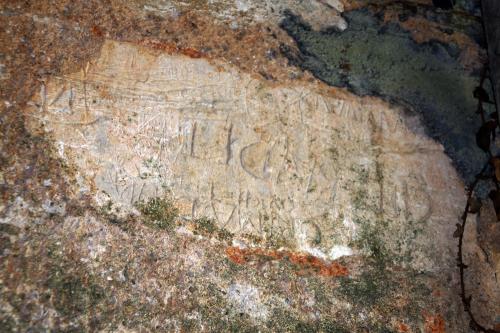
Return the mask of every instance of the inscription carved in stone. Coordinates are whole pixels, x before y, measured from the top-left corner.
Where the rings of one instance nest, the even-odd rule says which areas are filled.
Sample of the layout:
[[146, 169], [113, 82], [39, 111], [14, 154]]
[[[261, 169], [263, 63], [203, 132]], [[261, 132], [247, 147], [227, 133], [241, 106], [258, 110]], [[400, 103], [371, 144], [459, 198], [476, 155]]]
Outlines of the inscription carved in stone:
[[[130, 206], [136, 201], [169, 193], [182, 208], [185, 218], [209, 217], [234, 233], [283, 238], [302, 249], [325, 257], [336, 257], [336, 249], [349, 247], [361, 252], [366, 250], [354, 244], [365, 229], [376, 224], [383, 224], [388, 237], [402, 240], [399, 244], [392, 242], [394, 252], [411, 256], [414, 267], [429, 269], [428, 260], [439, 261], [453, 253], [428, 254], [432, 246], [420, 247], [416, 245], [447, 238], [453, 225], [448, 225], [461, 203], [452, 202], [450, 192], [462, 193], [454, 186], [458, 181], [442, 170], [453, 170], [439, 145], [419, 134], [413, 119], [404, 119], [400, 111], [380, 102], [365, 103], [363, 99], [314, 85], [274, 86], [222, 64], [212, 64], [204, 60], [155, 53], [131, 44], [106, 42], [98, 60], [80, 72], [68, 76], [52, 78], [43, 88], [35, 103], [37, 121], [42, 121], [58, 143], [61, 155], [76, 164], [82, 177], [110, 196], [113, 201]], [[443, 202], [434, 204], [432, 197], [442, 198]], [[422, 230], [420, 234], [408, 233], [412, 230]]]

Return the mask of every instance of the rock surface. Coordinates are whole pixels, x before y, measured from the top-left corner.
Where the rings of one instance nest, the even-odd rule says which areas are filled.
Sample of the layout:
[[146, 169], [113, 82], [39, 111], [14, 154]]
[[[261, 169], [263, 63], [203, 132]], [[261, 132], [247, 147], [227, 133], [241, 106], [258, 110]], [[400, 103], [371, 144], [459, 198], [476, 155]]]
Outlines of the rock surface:
[[[448, 30], [475, 14], [476, 6], [462, 1], [456, 6], [469, 12], [441, 12], [427, 0], [399, 3], [363, 1], [151, 1], [110, 2], [62, 1], [2, 2], [0, 38], [2, 97], [0, 129], [0, 326], [6, 332], [42, 331], [293, 332], [469, 332], [468, 320], [458, 295], [459, 283], [455, 260], [456, 242], [452, 235], [465, 203], [463, 183], [441, 144], [428, 137], [429, 124], [418, 104], [403, 104], [391, 98], [391, 90], [361, 92], [351, 89], [360, 69], [315, 66], [334, 78], [340, 75], [350, 90], [328, 86], [320, 71], [306, 72], [303, 60], [320, 58], [321, 53], [308, 51], [283, 19], [294, 17], [308, 27], [313, 39], [333, 41], [330, 56], [338, 60], [336, 42], [359, 42], [349, 29], [359, 29], [351, 17], [380, 20], [380, 8], [386, 8], [384, 18], [406, 31], [395, 45], [410, 45], [405, 52], [438, 68], [451, 58], [426, 53], [435, 38], [455, 52], [453, 76], [472, 84], [483, 51], [474, 37], [475, 30], [454, 32]], [[472, 266], [466, 282], [473, 295], [473, 309], [484, 324], [499, 325], [497, 230], [492, 207], [484, 205], [476, 224], [470, 223], [466, 232], [466, 263]], [[388, 59], [363, 59], [359, 68], [376, 69]], [[451, 108], [456, 101], [441, 99], [443, 107]], [[411, 93], [427, 93], [415, 84]]]
[[[479, 80], [481, 64], [486, 53], [475, 40], [481, 40], [482, 30], [480, 23], [476, 18], [455, 14], [434, 13], [430, 9], [390, 5], [372, 10], [364, 8], [348, 12], [344, 16], [350, 28], [343, 32], [320, 33], [309, 28], [308, 23], [291, 14], [281, 25], [296, 41], [304, 56], [295, 63], [312, 72], [320, 79], [332, 85], [345, 87], [359, 95], [375, 95], [392, 102], [401, 104], [421, 115], [427, 134], [442, 144], [464, 179], [468, 180], [481, 169], [486, 159], [482, 151], [476, 147], [474, 134], [480, 125], [480, 119], [474, 113], [477, 103], [471, 93]], [[487, 108], [491, 112], [495, 108]]]
[[[82, 179], [82, 191], [93, 188], [107, 196], [114, 203], [130, 206], [142, 200], [170, 195], [184, 216], [192, 220], [206, 217], [215, 220], [218, 226], [238, 235], [247, 234], [263, 238], [279, 238], [301, 250], [326, 259], [334, 255], [337, 246], [350, 247], [362, 236], [380, 237], [396, 258], [420, 271], [433, 271], [453, 266], [454, 241], [448, 237], [453, 228], [449, 222], [459, 215], [462, 186], [441, 146], [424, 137], [416, 119], [408, 119], [400, 110], [373, 99], [361, 99], [316, 85], [273, 86], [219, 62], [209, 64], [206, 60], [167, 55], [130, 44], [105, 42], [98, 59], [82, 72], [48, 80], [29, 112], [30, 116], [39, 121], [56, 142], [60, 156], [75, 166]], [[363, 253], [364, 248], [349, 251]]]

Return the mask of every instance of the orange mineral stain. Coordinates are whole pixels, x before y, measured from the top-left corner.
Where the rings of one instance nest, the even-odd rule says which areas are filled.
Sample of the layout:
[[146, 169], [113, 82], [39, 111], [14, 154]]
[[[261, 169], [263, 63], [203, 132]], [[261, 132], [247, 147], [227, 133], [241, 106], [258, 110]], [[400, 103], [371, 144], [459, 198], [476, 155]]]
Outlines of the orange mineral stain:
[[397, 329], [399, 333], [405, 333], [409, 332], [409, 328], [408, 325], [405, 324], [400, 322], [400, 323], [397, 324]]
[[225, 252], [229, 259], [233, 262], [237, 264], [243, 264], [247, 262], [244, 251], [242, 249], [235, 247], [228, 247]]
[[92, 34], [96, 37], [103, 37], [104, 34], [102, 30], [99, 26], [95, 25], [91, 28], [91, 30]]
[[446, 331], [445, 326], [445, 322], [441, 315], [434, 315], [424, 314], [425, 322], [425, 332], [428, 333], [445, 333]]
[[253, 248], [244, 249], [236, 247], [228, 247], [225, 252], [229, 259], [236, 264], [244, 264], [253, 261], [266, 261], [281, 260], [286, 261], [294, 265], [298, 274], [302, 274], [313, 273], [321, 276], [332, 277], [347, 276], [349, 273], [348, 268], [337, 262], [332, 262], [330, 263], [317, 257], [307, 254], [288, 251], [281, 251], [269, 249]]
[[152, 49], [159, 50], [167, 53], [171, 55], [174, 54], [182, 54], [187, 56], [191, 58], [200, 58], [204, 55], [199, 51], [190, 47], [179, 47], [174, 43], [168, 42], [164, 42], [152, 39], [144, 39], [139, 42], [140, 45], [148, 47]]

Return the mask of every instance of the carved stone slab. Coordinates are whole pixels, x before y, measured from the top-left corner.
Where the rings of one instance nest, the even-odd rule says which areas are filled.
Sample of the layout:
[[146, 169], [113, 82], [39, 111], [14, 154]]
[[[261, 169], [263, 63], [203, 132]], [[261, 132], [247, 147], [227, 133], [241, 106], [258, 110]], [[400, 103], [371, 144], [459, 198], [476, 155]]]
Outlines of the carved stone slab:
[[229, 65], [158, 53], [135, 45], [108, 41], [103, 47], [100, 58], [79, 73], [53, 78], [44, 85], [31, 110], [36, 124], [42, 122], [55, 139], [61, 155], [76, 165], [83, 182], [107, 193], [113, 201], [129, 206], [140, 200], [170, 193], [182, 209], [185, 218], [211, 217], [221, 226], [235, 233], [281, 238], [303, 250], [324, 257], [336, 258], [341, 255], [370, 251], [358, 241], [364, 237], [380, 237], [397, 258], [421, 270], [452, 264], [454, 246], [451, 234], [463, 200], [461, 185], [441, 146], [418, 132], [418, 121], [403, 117], [402, 112], [375, 99], [357, 97], [315, 85], [272, 86], [268, 83], [239, 72]]

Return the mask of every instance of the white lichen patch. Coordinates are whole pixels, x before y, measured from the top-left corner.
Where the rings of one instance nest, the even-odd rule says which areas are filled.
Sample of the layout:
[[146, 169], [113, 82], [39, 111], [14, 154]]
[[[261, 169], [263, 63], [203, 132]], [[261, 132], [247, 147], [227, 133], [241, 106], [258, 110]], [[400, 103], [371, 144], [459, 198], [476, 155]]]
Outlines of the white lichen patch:
[[230, 303], [234, 306], [234, 310], [238, 313], [244, 313], [248, 315], [252, 318], [264, 321], [267, 319], [269, 314], [266, 305], [262, 303], [259, 290], [255, 287], [251, 285], [247, 284], [240, 284], [236, 283], [230, 285], [227, 290], [227, 297]]
[[7, 213], [0, 217], [0, 224], [7, 224], [12, 225], [19, 228], [24, 228], [28, 219], [29, 214], [37, 211], [22, 198], [23, 197], [18, 196], [12, 202], [4, 203], [8, 205], [8, 209], [3, 208]]
[[354, 254], [354, 251], [350, 248], [346, 246], [340, 245], [335, 245], [330, 249], [329, 253], [329, 257], [332, 261], [333, 260], [340, 258], [344, 256], [350, 256]]
[[46, 201], [42, 203], [42, 207], [46, 213], [50, 214], [63, 215], [64, 215], [65, 211], [65, 203], [61, 201], [62, 202], [56, 202], [52, 200], [46, 200]]

